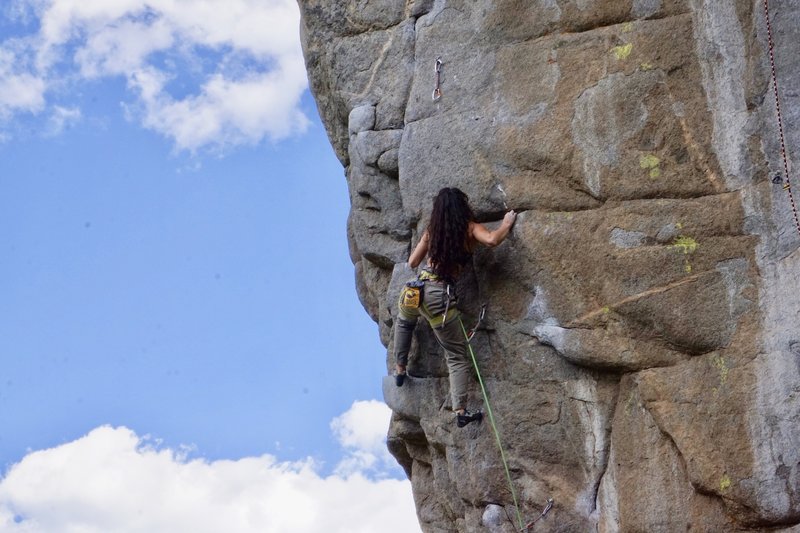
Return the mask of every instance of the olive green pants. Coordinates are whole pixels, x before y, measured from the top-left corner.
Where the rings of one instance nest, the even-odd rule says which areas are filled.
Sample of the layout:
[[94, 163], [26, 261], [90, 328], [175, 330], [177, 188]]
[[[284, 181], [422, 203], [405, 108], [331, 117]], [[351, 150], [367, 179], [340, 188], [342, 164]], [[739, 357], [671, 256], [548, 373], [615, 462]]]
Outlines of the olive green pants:
[[[407, 307], [403, 305], [405, 286], [401, 292], [398, 317], [395, 329], [395, 355], [397, 364], [406, 368], [414, 329], [420, 315], [427, 319], [439, 344], [444, 348], [449, 377], [453, 411], [466, 408], [467, 402], [467, 389], [471, 373], [471, 364], [467, 356], [467, 346], [461, 323], [460, 313], [455, 306], [456, 302], [455, 295], [451, 295], [449, 309], [447, 303], [446, 285], [442, 282], [428, 280], [425, 284], [419, 307]], [[447, 317], [443, 316], [447, 307]]]

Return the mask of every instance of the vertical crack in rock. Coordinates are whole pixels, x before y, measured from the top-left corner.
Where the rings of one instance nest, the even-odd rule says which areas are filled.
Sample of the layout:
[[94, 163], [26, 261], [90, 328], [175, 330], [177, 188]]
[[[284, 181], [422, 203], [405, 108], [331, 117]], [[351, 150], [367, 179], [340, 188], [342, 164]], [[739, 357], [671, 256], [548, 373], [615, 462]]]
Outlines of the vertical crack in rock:
[[597, 388], [597, 382], [591, 378], [567, 382], [566, 387], [568, 399], [578, 402], [577, 409], [578, 418], [584, 437], [584, 446], [583, 455], [585, 461], [586, 486], [576, 500], [576, 506], [578, 511], [587, 518], [592, 516], [596, 508], [597, 492], [602, 476], [606, 469], [609, 451], [609, 438], [611, 431], [611, 408], [615, 403], [614, 399], [601, 401]]

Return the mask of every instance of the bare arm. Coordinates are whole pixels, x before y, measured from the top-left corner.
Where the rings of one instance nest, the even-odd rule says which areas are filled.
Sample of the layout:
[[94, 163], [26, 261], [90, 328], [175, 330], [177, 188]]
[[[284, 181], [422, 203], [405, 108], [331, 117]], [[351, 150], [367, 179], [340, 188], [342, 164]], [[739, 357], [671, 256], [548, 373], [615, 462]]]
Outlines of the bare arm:
[[427, 231], [426, 231], [409, 257], [408, 264], [412, 269], [415, 268], [420, 264], [427, 254], [429, 246], [429, 235]]
[[500, 226], [496, 229], [492, 231], [488, 229], [480, 223], [474, 222], [471, 225], [471, 233], [473, 238], [480, 243], [493, 248], [503, 242], [508, 235], [516, 219], [516, 214], [513, 210], [506, 213]]

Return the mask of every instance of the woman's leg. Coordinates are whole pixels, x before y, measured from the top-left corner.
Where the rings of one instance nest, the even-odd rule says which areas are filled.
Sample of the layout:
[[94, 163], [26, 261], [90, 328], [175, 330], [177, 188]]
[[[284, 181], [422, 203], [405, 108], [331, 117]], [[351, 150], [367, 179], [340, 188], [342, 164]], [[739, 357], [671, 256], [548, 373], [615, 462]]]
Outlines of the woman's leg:
[[[423, 304], [421, 308], [422, 314], [431, 324], [432, 329], [437, 340], [444, 349], [448, 369], [452, 401], [452, 409], [462, 415], [467, 405], [467, 387], [470, 379], [471, 365], [467, 357], [467, 351], [466, 340], [460, 327], [459, 313], [456, 307], [457, 301], [452, 291], [447, 289], [447, 285], [440, 283], [426, 283]], [[446, 314], [448, 319], [441, 324]]]
[[396, 320], [395, 329], [394, 345], [395, 357], [398, 373], [405, 372], [408, 362], [408, 356], [413, 337], [413, 333], [417, 323], [416, 317], [412, 320], [398, 316]]
[[398, 307], [398, 313], [395, 324], [394, 347], [396, 366], [395, 380], [398, 387], [403, 385], [406, 375], [406, 369], [408, 362], [408, 357], [414, 332], [419, 314], [418, 308], [410, 308], [403, 305], [404, 299], [404, 291], [401, 291]]
[[[468, 385], [471, 378], [472, 366], [467, 354], [467, 342], [461, 327], [460, 314], [456, 307], [457, 302], [455, 296], [447, 290], [446, 285], [438, 283], [426, 283], [421, 313], [430, 323], [435, 336], [440, 345], [444, 348], [448, 370], [451, 394], [452, 408], [457, 414], [457, 425], [461, 428], [471, 422], [481, 420], [482, 416], [480, 412], [470, 413], [466, 410], [468, 397]], [[446, 316], [447, 320], [442, 321]]]
[[453, 410], [460, 414], [466, 409], [468, 397], [468, 384], [471, 377], [472, 366], [467, 355], [466, 340], [460, 326], [458, 318], [446, 322], [443, 327], [432, 327], [433, 331], [439, 342], [445, 350], [445, 355], [448, 368]]

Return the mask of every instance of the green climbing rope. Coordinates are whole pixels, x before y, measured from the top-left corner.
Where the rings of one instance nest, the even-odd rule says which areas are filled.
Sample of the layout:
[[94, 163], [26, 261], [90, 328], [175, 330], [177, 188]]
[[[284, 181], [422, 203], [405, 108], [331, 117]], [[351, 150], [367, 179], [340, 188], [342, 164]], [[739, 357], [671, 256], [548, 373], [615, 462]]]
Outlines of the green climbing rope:
[[506, 476], [514, 504], [521, 531], [527, 531], [521, 515], [517, 498], [514, 488], [505, 454], [486, 390], [482, 378], [473, 349], [470, 342], [469, 336], [460, 317], [459, 322], [467, 343], [483, 396], [489, 420], [492, 427], [505, 471]]

